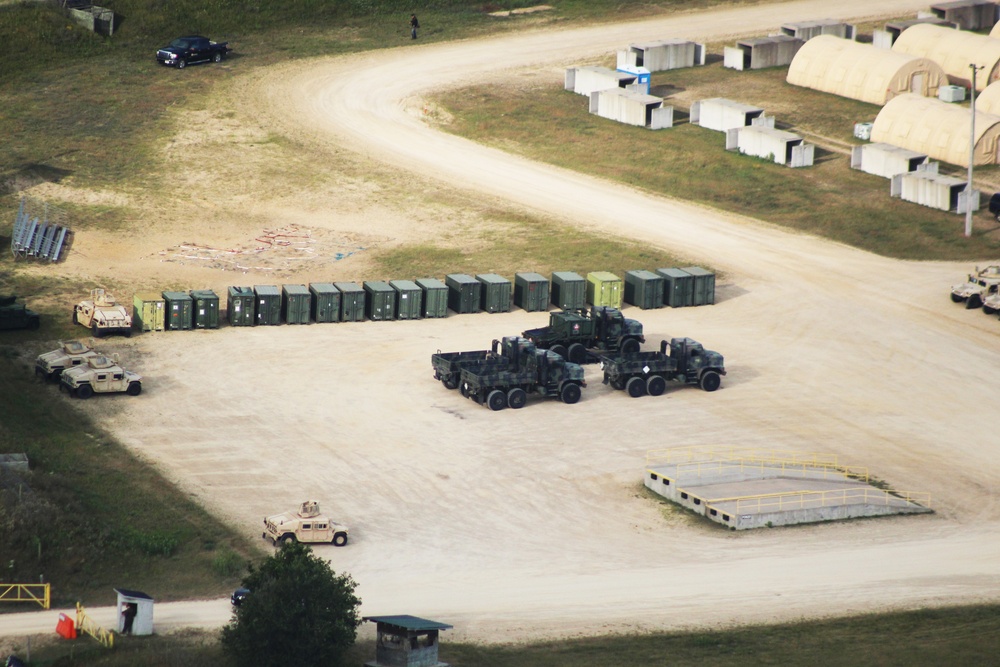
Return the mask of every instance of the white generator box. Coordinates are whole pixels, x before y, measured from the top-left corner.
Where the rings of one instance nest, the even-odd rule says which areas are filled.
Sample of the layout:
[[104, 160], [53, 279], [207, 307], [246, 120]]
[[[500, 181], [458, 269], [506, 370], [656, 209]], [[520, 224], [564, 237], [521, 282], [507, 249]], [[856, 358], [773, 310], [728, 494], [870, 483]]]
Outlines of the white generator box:
[[870, 140], [873, 123], [867, 122], [869, 123], [855, 123], [854, 128], [854, 137], [863, 140]]
[[952, 85], [946, 85], [939, 88], [938, 99], [942, 101], [951, 103], [962, 102], [966, 99], [966, 91], [964, 87]]

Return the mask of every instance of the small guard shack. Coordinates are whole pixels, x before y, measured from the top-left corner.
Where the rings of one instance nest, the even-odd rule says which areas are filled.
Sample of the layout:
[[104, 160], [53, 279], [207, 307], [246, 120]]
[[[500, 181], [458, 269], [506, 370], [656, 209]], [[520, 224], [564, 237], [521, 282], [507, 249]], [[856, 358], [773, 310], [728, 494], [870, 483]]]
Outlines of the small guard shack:
[[439, 662], [438, 655], [439, 632], [454, 627], [450, 625], [408, 615], [362, 617], [362, 620], [377, 623], [376, 659], [365, 663], [365, 667], [448, 667], [447, 663]]
[[[153, 634], [153, 609], [154, 599], [145, 593], [137, 591], [116, 588], [117, 598], [117, 633], [122, 634], [128, 634], [138, 636]], [[131, 615], [131, 627], [127, 629], [127, 621]]]

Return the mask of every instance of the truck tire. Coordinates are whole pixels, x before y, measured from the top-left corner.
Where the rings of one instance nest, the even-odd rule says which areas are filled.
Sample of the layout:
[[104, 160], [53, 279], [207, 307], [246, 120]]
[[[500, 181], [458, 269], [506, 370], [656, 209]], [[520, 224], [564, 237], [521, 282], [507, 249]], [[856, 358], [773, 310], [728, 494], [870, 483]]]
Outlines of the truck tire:
[[568, 361], [578, 364], [582, 364], [586, 359], [586, 349], [581, 343], [574, 343], [569, 346], [567, 354], [568, 354]]
[[461, 386], [460, 393], [461, 393], [463, 397], [469, 398], [470, 396], [470, 392], [469, 388], [468, 383], [462, 383]]
[[457, 388], [459, 383], [459, 377], [452, 375], [448, 375], [442, 378], [442, 383], [444, 387], [450, 390], [453, 390]]
[[981, 296], [977, 294], [972, 294], [966, 301], [965, 309], [971, 309], [978, 308], [982, 306], [982, 300]]
[[141, 383], [137, 381], [129, 383], [126, 393], [131, 396], [137, 396], [141, 394], [142, 390]]
[[516, 387], [508, 391], [507, 398], [508, 406], [512, 409], [520, 409], [526, 404], [527, 398], [527, 394], [523, 388]]
[[72, 322], [74, 325], [79, 323], [78, 318], [78, 312], [75, 307], [73, 313], [72, 318]]
[[567, 404], [575, 404], [580, 400], [582, 393], [580, 386], [576, 383], [568, 382], [561, 387], [560, 396], [561, 401]]
[[996, 309], [989, 306], [984, 303], [982, 307], [983, 312], [988, 315], [989, 315], [993, 314], [997, 312]]
[[91, 327], [92, 336], [95, 338], [100, 338], [103, 332], [98, 326], [97, 322], [92, 322]]
[[180, 58], [177, 62], [176, 66], [178, 70], [179, 69], [183, 69], [186, 67], [187, 63], [186, 59], [182, 58]]
[[346, 545], [348, 541], [348, 535], [345, 533], [341, 533], [339, 532], [334, 535], [332, 542], [333, 546], [341, 547]]
[[646, 382], [646, 391], [651, 396], [660, 396], [665, 392], [666, 386], [666, 381], [662, 376], [654, 375], [648, 378]]
[[554, 353], [557, 354], [563, 358], [563, 359], [567, 360], [567, 350], [565, 346], [556, 344], [549, 349]]
[[718, 389], [721, 383], [721, 378], [717, 372], [709, 370], [703, 373], [699, 381], [699, 385], [705, 392], [712, 392]]
[[630, 397], [637, 398], [646, 395], [646, 382], [640, 377], [631, 377], [626, 384], [626, 390]]
[[283, 545], [286, 544], [296, 544], [296, 537], [292, 534], [286, 534], [279, 538], [278, 542]]
[[219, 63], [223, 60], [223, 56], [221, 52], [216, 52], [213, 57], [213, 62], [218, 63]]
[[959, 295], [953, 293], [949, 296], [951, 296], [951, 300], [956, 303], [963, 301], [963, 298]]
[[78, 387], [76, 391], [76, 396], [81, 399], [87, 399], [91, 397], [94, 393], [92, 388], [89, 384], [85, 384]]
[[640, 345], [637, 339], [632, 338], [628, 338], [623, 340], [620, 346], [620, 353], [627, 355], [634, 354], [640, 352]]
[[495, 411], [501, 410], [507, 407], [507, 396], [501, 389], [494, 389], [487, 395], [487, 405], [490, 410]]

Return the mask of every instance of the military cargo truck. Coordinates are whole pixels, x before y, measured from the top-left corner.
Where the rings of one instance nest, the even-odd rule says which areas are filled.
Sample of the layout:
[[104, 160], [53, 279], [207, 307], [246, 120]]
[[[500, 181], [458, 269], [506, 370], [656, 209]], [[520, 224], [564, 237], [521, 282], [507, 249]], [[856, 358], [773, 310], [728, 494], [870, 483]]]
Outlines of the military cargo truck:
[[689, 338], [672, 338], [669, 343], [664, 339], [658, 351], [623, 354], [616, 356], [602, 356], [601, 367], [604, 373], [603, 382], [618, 390], [625, 390], [631, 397], [639, 397], [647, 394], [657, 397], [665, 392], [668, 381], [700, 386], [704, 391], [711, 392], [719, 388], [722, 376], [726, 374], [722, 355], [713, 351], [705, 350], [701, 344]]
[[954, 303], [965, 302], [966, 309], [978, 308], [982, 306], [987, 298], [998, 293], [998, 286], [1000, 286], [1000, 265], [991, 265], [981, 270], [977, 266], [974, 273], [968, 275], [968, 280], [964, 283], [952, 286], [951, 291], [951, 298]]
[[117, 360], [103, 355], [97, 355], [87, 359], [86, 363], [64, 370], [60, 377], [60, 390], [68, 391], [72, 396], [83, 399], [89, 398], [96, 393], [127, 393], [132, 396], [138, 396], [142, 390], [140, 375], [126, 370], [117, 364]]
[[[490, 366], [492, 368], [497, 368], [508, 365], [512, 359], [504, 352], [509, 352], [509, 348], [504, 348], [499, 340], [494, 339], [491, 348], [487, 350], [481, 350], [454, 352], [443, 352], [439, 351], [433, 354], [431, 360], [435, 379], [441, 381], [447, 389], [454, 389], [458, 387], [462, 369], [467, 368]], [[522, 344], [529, 344], [526, 340]]]
[[26, 307], [25, 305], [16, 303], [17, 296], [13, 295], [7, 296], [0, 296], [0, 330], [9, 329], [38, 329], [40, 325], [40, 316]]
[[331, 543], [336, 546], [345, 546], [348, 541], [348, 528], [342, 524], [333, 521], [321, 512], [318, 501], [304, 501], [297, 512], [287, 512], [265, 517], [262, 538], [269, 539], [274, 547], [279, 544], [300, 542], [305, 543]]
[[600, 306], [589, 309], [550, 312], [549, 326], [525, 331], [521, 335], [539, 348], [551, 350], [569, 361], [577, 364], [598, 361], [598, 357], [588, 354], [588, 350], [594, 349], [631, 354], [639, 351], [641, 343], [645, 341], [642, 324], [635, 320], [624, 318], [619, 308]]
[[92, 342], [89, 344], [82, 341], [75, 340], [73, 341], [61, 341], [58, 349], [39, 355], [36, 359], [35, 371], [37, 376], [41, 377], [47, 381], [57, 381], [64, 369], [85, 364], [86, 360], [97, 355], [92, 346]]
[[91, 298], [77, 304], [74, 309], [73, 318], [74, 323], [90, 328], [93, 336], [97, 338], [107, 334], [120, 334], [131, 337], [132, 329], [132, 318], [125, 306], [117, 304], [113, 296], [103, 289], [91, 289]]
[[511, 336], [501, 340], [502, 354], [509, 359], [509, 364], [497, 366], [474, 366], [462, 369], [460, 381], [461, 394], [495, 411], [508, 407], [518, 409], [524, 406], [530, 393], [536, 393], [549, 397], [558, 398], [568, 404], [576, 403], [580, 399], [585, 382], [583, 368], [548, 350], [539, 349], [527, 339]]

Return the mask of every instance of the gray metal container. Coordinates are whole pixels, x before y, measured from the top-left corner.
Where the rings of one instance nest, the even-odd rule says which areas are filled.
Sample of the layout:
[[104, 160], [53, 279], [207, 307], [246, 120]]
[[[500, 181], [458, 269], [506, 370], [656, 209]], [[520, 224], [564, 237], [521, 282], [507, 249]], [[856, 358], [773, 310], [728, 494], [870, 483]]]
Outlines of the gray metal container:
[[449, 291], [448, 298], [448, 305], [455, 313], [475, 313], [480, 311], [481, 292], [482, 284], [470, 275], [464, 274], [447, 274], [445, 281]]
[[166, 330], [186, 330], [192, 328], [192, 300], [189, 294], [181, 292], [164, 291], [162, 293], [165, 303], [165, 326]]
[[551, 300], [552, 304], [563, 310], [571, 310], [582, 309], [586, 307], [586, 297], [587, 281], [581, 276], [574, 272], [553, 272], [551, 283]]
[[533, 312], [547, 310], [549, 301], [549, 280], [540, 274], [531, 272], [521, 272], [515, 274], [514, 289], [514, 304], [526, 311]]
[[310, 283], [309, 290], [312, 296], [311, 303], [311, 317], [316, 322], [338, 322], [340, 317], [340, 291], [331, 283]]
[[255, 312], [255, 295], [253, 289], [248, 286], [228, 286], [227, 313], [230, 326], [252, 326], [256, 325]]
[[396, 317], [401, 320], [422, 318], [422, 303], [423, 292], [420, 286], [415, 282], [408, 280], [392, 280], [388, 282], [396, 293]]
[[347, 322], [362, 321], [365, 319], [365, 292], [358, 284], [351, 282], [335, 282], [334, 285], [341, 293], [341, 321]]
[[277, 286], [271, 285], [254, 285], [256, 320], [256, 325], [279, 325], [281, 322], [281, 291]]
[[214, 329], [219, 328], [219, 308], [220, 300], [218, 296], [214, 291], [210, 290], [192, 290], [190, 294], [193, 304], [193, 327], [197, 328]]
[[422, 315], [427, 318], [442, 318], [447, 317], [449, 290], [448, 286], [440, 280], [435, 278], [423, 278], [414, 281], [422, 289], [423, 302]]
[[672, 307], [685, 307], [693, 304], [694, 277], [685, 271], [677, 268], [658, 269], [656, 273], [664, 277], [664, 304]]
[[397, 296], [396, 291], [385, 281], [365, 281], [362, 286], [366, 294], [366, 314], [372, 321], [395, 320], [395, 304]]
[[643, 309], [663, 308], [664, 304], [664, 292], [665, 280], [662, 276], [647, 270], [634, 270], [625, 272], [624, 296], [625, 302]]
[[480, 309], [491, 313], [498, 312], [509, 312], [511, 308], [512, 284], [508, 279], [496, 274], [490, 273], [486, 274], [477, 274], [476, 278], [482, 285], [481, 290]]
[[693, 298], [692, 305], [696, 306], [703, 305], [710, 305], [715, 303], [715, 274], [700, 267], [694, 266], [690, 267], [685, 267], [682, 269], [694, 277]]
[[282, 319], [289, 324], [309, 324], [310, 320], [312, 301], [312, 294], [306, 286], [301, 284], [287, 284], [282, 286]]

